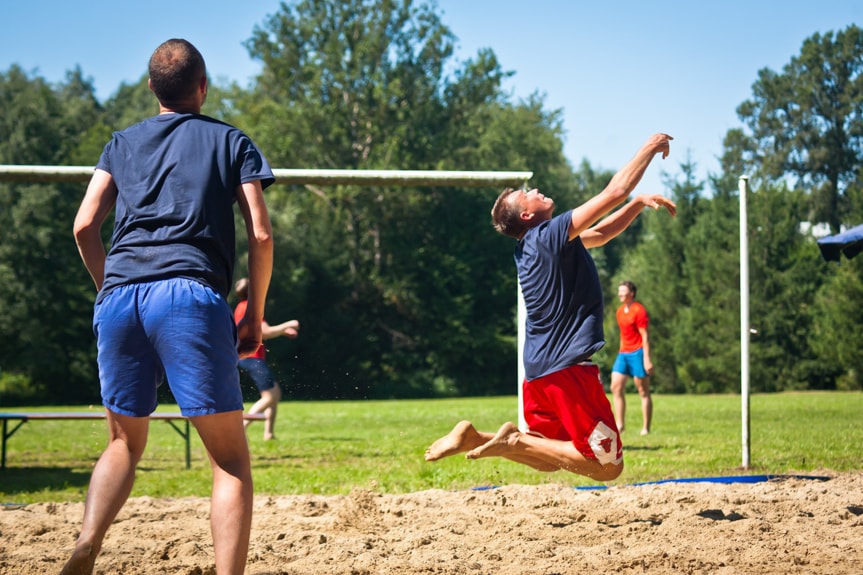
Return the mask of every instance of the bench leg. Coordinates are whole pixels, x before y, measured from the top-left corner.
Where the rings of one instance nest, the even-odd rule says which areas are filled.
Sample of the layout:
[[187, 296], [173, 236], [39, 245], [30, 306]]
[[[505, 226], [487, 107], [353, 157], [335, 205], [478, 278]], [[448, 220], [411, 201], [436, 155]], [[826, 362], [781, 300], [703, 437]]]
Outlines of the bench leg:
[[167, 418], [166, 422], [171, 425], [180, 436], [184, 438], [185, 442], [185, 454], [186, 468], [190, 470], [190, 463], [191, 459], [190, 450], [190, 424], [189, 419], [184, 419], [184, 430], [179, 427], [171, 420]]
[[7, 441], [28, 419], [22, 419], [10, 430], [8, 430], [8, 421], [10, 420], [4, 418], [2, 425], [2, 455], [0, 455], [0, 470], [5, 469], [6, 465]]

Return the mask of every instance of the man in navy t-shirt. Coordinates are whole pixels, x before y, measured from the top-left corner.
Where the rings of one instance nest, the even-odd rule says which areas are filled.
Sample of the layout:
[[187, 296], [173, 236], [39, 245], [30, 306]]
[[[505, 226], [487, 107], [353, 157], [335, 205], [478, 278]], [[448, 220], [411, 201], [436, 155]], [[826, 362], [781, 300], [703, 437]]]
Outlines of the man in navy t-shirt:
[[[106, 532], [129, 495], [147, 439], [149, 416], [156, 408], [157, 387], [166, 378], [182, 414], [190, 418], [207, 450], [213, 471], [211, 514], [216, 570], [220, 574], [244, 572], [250, 535], [253, 490], [248, 447], [243, 425], [243, 406], [237, 367], [238, 357], [253, 353], [261, 345], [264, 304], [272, 270], [272, 233], [262, 190], [275, 181], [271, 169], [251, 140], [236, 128], [199, 114], [208, 90], [205, 63], [197, 49], [186, 40], [172, 39], [157, 47], [149, 62], [149, 84], [159, 103], [160, 114], [115, 134], [105, 147], [75, 219], [74, 234], [82, 258], [98, 289], [94, 314], [101, 393], [109, 430], [109, 443], [92, 472], [81, 529], [74, 551], [61, 574], [91, 574]], [[232, 281], [235, 253], [234, 203], [243, 215], [249, 243], [249, 296], [245, 319], [236, 326], [226, 298]], [[99, 230], [112, 208], [116, 215], [110, 249], [106, 254]]]
[[589, 360], [604, 345], [602, 290], [594, 263], [586, 249], [603, 245], [626, 229], [644, 207], [665, 208], [673, 215], [677, 206], [660, 195], [640, 195], [599, 221], [628, 198], [656, 154], [668, 155], [671, 137], [663, 133], [652, 136], [601, 193], [575, 208], [553, 218], [554, 201], [535, 190], [504, 189], [493, 206], [492, 219], [498, 232], [518, 240], [514, 256], [527, 312], [524, 353], [525, 379], [522, 385], [522, 414], [527, 427], [521, 431], [511, 422], [504, 423], [496, 433], [478, 432], [469, 421], [462, 421], [428, 448], [424, 459], [432, 461], [464, 451], [469, 459], [498, 456], [544, 471], [568, 470], [603, 482], [617, 478], [623, 470], [622, 446], [610, 405], [599, 379], [599, 368]]

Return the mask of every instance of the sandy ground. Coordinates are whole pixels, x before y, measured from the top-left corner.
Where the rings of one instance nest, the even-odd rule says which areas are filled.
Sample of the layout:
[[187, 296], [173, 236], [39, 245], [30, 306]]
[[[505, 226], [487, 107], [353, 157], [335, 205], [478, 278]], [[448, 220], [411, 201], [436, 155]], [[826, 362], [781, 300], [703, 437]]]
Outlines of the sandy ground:
[[[863, 574], [863, 472], [835, 474], [825, 470], [826, 481], [790, 478], [754, 483], [664, 483], [581, 491], [564, 485], [508, 486], [495, 489], [452, 492], [434, 490], [403, 495], [386, 495], [362, 489], [345, 496], [257, 496], [247, 573], [254, 575], [414, 575], [565, 575], [586, 573], [659, 574]], [[206, 499], [162, 499], [136, 498], [128, 502], [109, 532], [95, 571], [99, 574], [151, 575], [155, 574], [214, 575]], [[36, 504], [0, 511], [0, 574], [21, 575], [57, 573], [71, 550], [82, 515], [83, 504]]]

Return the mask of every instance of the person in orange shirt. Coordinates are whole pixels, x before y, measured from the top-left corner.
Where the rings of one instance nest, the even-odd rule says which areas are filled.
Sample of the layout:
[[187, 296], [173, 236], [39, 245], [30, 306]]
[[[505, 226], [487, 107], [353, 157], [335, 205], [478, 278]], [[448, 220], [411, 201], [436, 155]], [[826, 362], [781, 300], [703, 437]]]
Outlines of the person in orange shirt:
[[[261, 397], [249, 410], [249, 414], [265, 413], [263, 440], [270, 440], [275, 439], [274, 428], [278, 405], [281, 398], [281, 390], [266, 362], [266, 349], [262, 343], [254, 354], [239, 360], [239, 368], [247, 373], [259, 390]], [[270, 325], [263, 319], [262, 324], [262, 339], [266, 340], [281, 336], [292, 338], [298, 337], [299, 327], [299, 320], [291, 320], [275, 325]], [[234, 319], [238, 325], [246, 313], [249, 282], [247, 278], [241, 278], [235, 283], [234, 290], [240, 300], [234, 310]], [[252, 420], [244, 420], [247, 428]]]
[[625, 386], [627, 377], [632, 377], [641, 399], [642, 416], [643, 422], [641, 435], [647, 435], [650, 431], [653, 409], [649, 378], [653, 371], [653, 366], [650, 356], [648, 332], [649, 318], [644, 306], [635, 301], [637, 287], [630, 281], [623, 281], [618, 288], [618, 298], [622, 305], [617, 309], [616, 317], [620, 332], [620, 349], [612, 369], [611, 389], [618, 430], [623, 433], [625, 425]]

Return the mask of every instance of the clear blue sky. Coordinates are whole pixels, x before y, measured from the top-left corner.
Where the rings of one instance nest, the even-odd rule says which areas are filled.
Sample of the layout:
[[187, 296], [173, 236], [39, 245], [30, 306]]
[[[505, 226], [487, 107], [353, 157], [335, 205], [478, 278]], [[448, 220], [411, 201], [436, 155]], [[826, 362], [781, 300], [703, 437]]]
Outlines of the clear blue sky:
[[[817, 32], [837, 31], [861, 22], [863, 7], [859, 0], [733, 0], [698, 2], [694, 0], [589, 2], [581, 0], [438, 0], [444, 21], [458, 38], [457, 61], [473, 57], [481, 47], [493, 48], [505, 70], [516, 72], [506, 85], [517, 98], [536, 92], [545, 94], [547, 108], [562, 109], [566, 132], [565, 153], [574, 166], [585, 158], [597, 168], [620, 168], [650, 134], [661, 130], [675, 136], [670, 159], [653, 164], [639, 189], [660, 191], [660, 170], [676, 174], [688, 151], [697, 165], [699, 178], [717, 170], [723, 136], [729, 128], [739, 126], [735, 108], [749, 97], [759, 69], [766, 67], [779, 71], [799, 51], [804, 39]], [[134, 82], [144, 73], [151, 50], [168, 37], [186, 37], [202, 50], [212, 78], [246, 84], [260, 69], [242, 45], [269, 14], [279, 11], [279, 0], [151, 0], [90, 0], [81, 3], [64, 0], [29, 0], [4, 4], [0, 38], [0, 70], [5, 72], [13, 62], [54, 82], [63, 80], [65, 73], [77, 66], [94, 81], [100, 100], [111, 96], [122, 82]]]

